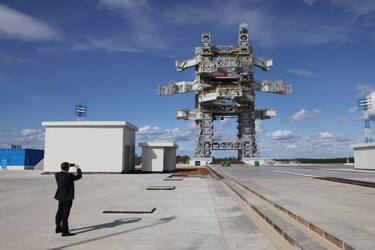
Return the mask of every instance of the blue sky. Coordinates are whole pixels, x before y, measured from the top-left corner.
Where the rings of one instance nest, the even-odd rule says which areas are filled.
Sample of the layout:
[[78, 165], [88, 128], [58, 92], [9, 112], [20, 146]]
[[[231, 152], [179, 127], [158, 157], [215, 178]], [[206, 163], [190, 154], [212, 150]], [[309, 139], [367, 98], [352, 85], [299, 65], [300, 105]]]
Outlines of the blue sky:
[[[271, 120], [261, 121], [257, 126], [259, 145], [262, 156], [279, 158], [292, 157], [334, 157], [351, 155], [350, 145], [363, 141], [361, 113], [354, 108], [357, 98], [374, 90], [375, 30], [375, 2], [371, 0], [286, 0], [180, 1], [122, 0], [82, 0], [48, 1], [38, 0], [22, 1], [0, 1], [0, 147], [6, 147], [11, 143], [21, 144], [25, 147], [43, 148], [43, 134], [42, 121], [57, 120], [74, 120], [74, 104], [82, 103], [88, 106], [88, 120], [126, 120], [140, 127], [137, 141], [152, 140], [175, 140], [180, 146], [179, 154], [191, 154], [194, 143], [194, 129], [190, 121], [176, 121], [176, 108], [193, 108], [193, 95], [156, 96], [156, 86], [172, 80], [194, 80], [193, 71], [175, 72], [174, 60], [192, 57], [195, 46], [199, 46], [201, 32], [211, 32], [213, 44], [236, 44], [238, 25], [242, 22], [249, 24], [250, 40], [257, 57], [273, 58], [275, 66], [268, 72], [257, 71], [254, 77], [258, 80], [274, 80], [281, 79], [293, 85], [293, 94], [288, 96], [259, 93], [257, 97], [257, 108], [277, 108], [278, 116]], [[234, 119], [215, 123], [217, 130], [216, 137], [232, 138], [236, 135]]]

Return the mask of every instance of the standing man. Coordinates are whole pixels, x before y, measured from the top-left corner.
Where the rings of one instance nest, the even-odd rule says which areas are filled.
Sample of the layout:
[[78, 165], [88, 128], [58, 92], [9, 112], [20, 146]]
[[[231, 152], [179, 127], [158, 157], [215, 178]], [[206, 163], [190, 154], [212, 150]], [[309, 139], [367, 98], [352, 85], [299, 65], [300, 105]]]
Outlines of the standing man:
[[[54, 198], [59, 201], [58, 208], [55, 219], [56, 226], [55, 233], [62, 233], [62, 236], [72, 236], [76, 234], [69, 232], [68, 220], [72, 204], [74, 197], [74, 181], [82, 178], [82, 174], [81, 170], [79, 166], [73, 163], [63, 162], [61, 165], [61, 171], [55, 174], [56, 183], [58, 187]], [[77, 170], [77, 175], [72, 174], [74, 173], [69, 173], [69, 168], [74, 166]]]

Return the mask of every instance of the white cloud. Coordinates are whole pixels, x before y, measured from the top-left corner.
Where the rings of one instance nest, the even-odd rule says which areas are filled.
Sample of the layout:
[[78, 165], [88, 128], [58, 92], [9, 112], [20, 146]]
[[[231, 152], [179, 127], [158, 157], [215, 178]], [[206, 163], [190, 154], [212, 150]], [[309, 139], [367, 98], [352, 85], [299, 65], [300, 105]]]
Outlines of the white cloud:
[[166, 129], [164, 133], [163, 132], [163, 137], [170, 140], [181, 141], [194, 140], [195, 130], [187, 127], [185, 128], [180, 128]]
[[287, 149], [291, 150], [298, 149], [298, 146], [295, 144], [289, 144], [288, 146], [287, 144]]
[[287, 71], [290, 73], [298, 76], [305, 77], [315, 77], [316, 75], [312, 72], [310, 70], [304, 69], [291, 69]]
[[149, 52], [149, 50], [162, 50], [166, 48], [166, 45], [161, 36], [157, 34], [144, 33], [138, 32], [133, 32], [129, 31], [129, 33], [117, 35], [109, 37], [101, 38], [86, 37], [82, 39], [75, 40], [70, 47], [71, 51], [87, 51], [100, 49], [104, 50], [108, 52]]
[[260, 133], [264, 131], [264, 127], [262, 126], [261, 121], [257, 120], [255, 124], [255, 129], [256, 133]]
[[354, 112], [358, 111], [358, 110], [357, 106], [354, 106], [350, 108], [346, 111], [349, 112]]
[[341, 14], [346, 14], [346, 20], [341, 21], [344, 23], [347, 22], [346, 26], [352, 30], [352, 34], [355, 36], [358, 30], [362, 28], [366, 30], [363, 33], [371, 40], [369, 41], [375, 42], [375, 33], [373, 32], [375, 24], [374, 16], [375, 10], [375, 0], [304, 0], [305, 3], [310, 6], [315, 5], [322, 8], [322, 7], [326, 8], [333, 9], [337, 12], [341, 11], [340, 15]]
[[59, 32], [51, 26], [35, 18], [28, 15], [22, 13], [17, 10], [10, 8], [3, 4], [0, 4], [0, 38], [15, 39], [26, 41], [41, 41], [58, 40], [62, 37]]
[[349, 121], [348, 120], [348, 118], [346, 117], [341, 116], [337, 118], [337, 121], [341, 123]]
[[35, 140], [42, 140], [44, 138], [44, 134], [42, 130], [41, 130], [26, 128], [27, 129], [22, 129], [20, 133], [20, 137], [21, 141], [26, 141], [24, 142]]
[[273, 140], [281, 140], [281, 141], [294, 139], [297, 136], [290, 130], [277, 130], [271, 133], [268, 133], [268, 136]]
[[22, 130], [21, 131], [17, 140], [24, 148], [43, 148], [44, 142], [44, 132], [41, 130], [35, 129], [31, 129], [27, 128]]
[[[129, 25], [127, 28], [127, 32], [122, 34], [117, 34], [109, 37], [95, 38], [89, 38], [86, 40], [81, 41], [79, 46], [76, 45], [71, 49], [76, 50], [84, 48], [97, 49], [104, 49], [110, 52], [144, 52], [148, 50], [163, 50], [168, 48], [168, 46], [164, 36], [160, 35], [160, 31], [164, 25], [165, 20], [161, 20], [160, 16], [155, 14], [156, 12], [152, 7], [151, 2], [144, 0], [99, 0], [98, 5], [100, 8], [116, 12], [124, 17]], [[156, 11], [160, 12], [163, 10], [158, 10]]]
[[139, 129], [137, 133], [139, 134], [137, 135], [160, 135], [163, 131], [160, 127], [148, 125], [147, 125], [145, 126], [144, 126], [140, 128]]
[[191, 140], [194, 141], [194, 139], [195, 129], [189, 125], [190, 126], [179, 128], [181, 127], [177, 127], [168, 129], [163, 129], [157, 126], [146, 125], [146, 126], [141, 127], [137, 133], [137, 139], [140, 141], [174, 141], [178, 142]]
[[[136, 139], [137, 143], [141, 142], [164, 141], [173, 141], [177, 143], [178, 147], [178, 154], [186, 154], [191, 155], [194, 149], [195, 133], [195, 127], [193, 123], [188, 123], [186, 127], [180, 127], [170, 128], [164, 129], [157, 126], [147, 125], [140, 128], [136, 135]], [[137, 146], [137, 154], [141, 153], [139, 148]]]
[[[185, 41], [196, 41], [191, 39], [192, 30], [199, 30], [203, 28], [202, 23], [206, 27], [212, 27], [209, 32], [223, 32], [234, 31], [239, 24], [244, 22], [249, 24], [250, 40], [259, 46], [268, 47], [278, 45], [312, 45], [330, 43], [342, 43], [350, 41], [355, 29], [342, 21], [339, 26], [335, 22], [327, 23], [315, 18], [303, 20], [297, 15], [284, 14], [273, 10], [262, 0], [234, 0], [230, 1], [216, 0], [213, 5], [209, 0], [199, 5], [194, 5], [181, 1], [174, 1], [161, 9], [155, 1], [143, 0], [97, 0], [97, 5], [100, 10], [114, 11], [126, 20], [125, 25], [126, 33], [103, 37], [93, 37], [76, 42], [72, 46], [72, 51], [102, 49], [111, 52], [144, 52], [149, 53], [151, 49], [155, 53], [164, 54], [167, 50], [173, 54], [179, 49], [187, 45]], [[306, 71], [296, 73], [305, 77], [311, 77], [315, 74]], [[252, 4], [251, 8], [246, 6]]]
[[354, 0], [329, 0], [329, 3], [332, 5], [343, 8], [346, 11], [354, 15], [355, 16], [363, 16], [368, 15], [374, 12], [375, 12], [375, 1], [371, 0], [360, 0], [362, 1]]
[[128, 39], [125, 37], [117, 36], [113, 36], [115, 37], [103, 38], [97, 38], [87, 37], [83, 39], [74, 41], [70, 49], [73, 51], [88, 51], [93, 50], [102, 49], [108, 52], [140, 52], [141, 50], [138, 46], [134, 44], [132, 46], [132, 41]]
[[[360, 136], [353, 136], [345, 134], [337, 134], [330, 132], [324, 131], [317, 134], [311, 135], [306, 135], [294, 134], [294, 138], [286, 140], [278, 140], [272, 139], [272, 133], [268, 133], [266, 138], [258, 141], [262, 156], [273, 158], [322, 158], [345, 157], [352, 155], [352, 150], [350, 146], [360, 141]], [[274, 134], [276, 138], [281, 138], [290, 136], [291, 132], [279, 132], [275, 131]]]
[[179, 6], [170, 10], [163, 14], [171, 23], [176, 23], [186, 25], [187, 23], [200, 25], [203, 23], [212, 23], [213, 28], [216, 26], [225, 28], [237, 26], [239, 23], [244, 22], [249, 24], [250, 41], [256, 41], [261, 46], [267, 47], [277, 45], [311, 45], [335, 42], [346, 42], [351, 40], [350, 37], [354, 29], [343, 24], [339, 26], [333, 24], [331, 25], [317, 21], [313, 23], [301, 20], [299, 17], [291, 15], [286, 16], [278, 12], [272, 12], [270, 8], [262, 1], [255, 1], [251, 8], [243, 7], [250, 2], [238, 0], [236, 1], [221, 1], [213, 6], [209, 6], [210, 12], [200, 6]]
[[303, 0], [307, 5], [311, 6], [319, 3], [321, 6], [330, 5], [337, 8], [341, 9], [346, 12], [353, 15], [353, 16], [358, 17], [365, 16], [375, 12], [375, 2], [372, 0], [359, 0], [361, 1], [355, 0]]
[[306, 4], [310, 6], [313, 5], [316, 0], [303, 0]]
[[194, 129], [195, 129], [196, 125], [195, 121], [191, 121], [188, 125], [187, 128]]
[[364, 116], [362, 113], [362, 115], [354, 117], [351, 119], [354, 121], [364, 120]]
[[225, 119], [214, 121], [214, 139], [217, 140], [226, 140], [226, 139], [230, 140], [231, 138], [231, 136], [227, 132], [230, 126], [231, 121], [234, 122], [236, 121], [233, 119], [227, 118], [223, 118]]
[[321, 110], [314, 110], [310, 111], [303, 109], [302, 109], [293, 115], [287, 118], [287, 120], [292, 121], [298, 121], [305, 120], [305, 119], [314, 117], [321, 112], [319, 111]]
[[[308, 134], [304, 135], [296, 133], [291, 130], [286, 129], [284, 130], [276, 130], [272, 132], [257, 134], [257, 140], [261, 155], [265, 157], [276, 158], [295, 158], [299, 157], [312, 158], [349, 157], [352, 151], [350, 145], [357, 143], [360, 139], [357, 137], [345, 134], [334, 133], [329, 131], [324, 131], [310, 135]], [[176, 141], [179, 146], [179, 154], [184, 154], [193, 155], [195, 136], [194, 124], [193, 122], [184, 127], [180, 127], [165, 129], [155, 126], [148, 125], [141, 128], [137, 135], [137, 141]], [[214, 156], [218, 156], [222, 154], [217, 151], [213, 151]], [[226, 156], [233, 155], [226, 152]]]
[[99, 0], [98, 4], [102, 7], [111, 10], [124, 10], [132, 12], [140, 12], [144, 10], [144, 9], [148, 9], [149, 7], [148, 1], [144, 0]]
[[321, 143], [325, 145], [333, 145], [336, 143], [346, 142], [350, 142], [353, 141], [353, 137], [350, 136], [345, 134], [336, 134], [331, 132], [325, 131], [321, 132], [319, 132], [317, 136], [312, 136], [310, 137], [311, 141], [318, 144]]
[[220, 128], [224, 128], [229, 124], [232, 119], [233, 122], [233, 119], [225, 118], [219, 121], [219, 126]]
[[24, 148], [38, 148], [40, 149], [44, 147], [44, 133], [42, 130], [30, 128], [26, 128], [16, 133], [11, 130], [8, 130], [8, 132], [2, 133], [4, 132], [0, 131], [0, 145], [2, 145], [5, 147], [10, 147], [11, 144], [21, 145]]
[[375, 91], [375, 86], [370, 84], [358, 84], [357, 87], [357, 96], [359, 97], [363, 97], [368, 95]]
[[[352, 137], [347, 135], [341, 134], [342, 135], [337, 135], [333, 138], [334, 142], [339, 142], [337, 143], [346, 142], [352, 142], [353, 140], [353, 138]], [[350, 146], [349, 144], [348, 146]]]
[[330, 139], [334, 137], [334, 135], [330, 132], [320, 132], [319, 135], [319, 139]]

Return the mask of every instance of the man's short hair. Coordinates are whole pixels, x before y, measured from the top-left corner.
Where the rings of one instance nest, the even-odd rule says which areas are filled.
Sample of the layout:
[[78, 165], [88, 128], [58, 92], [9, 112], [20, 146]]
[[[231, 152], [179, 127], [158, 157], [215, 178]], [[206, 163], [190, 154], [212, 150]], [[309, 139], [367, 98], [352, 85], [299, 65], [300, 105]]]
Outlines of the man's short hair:
[[70, 166], [68, 162], [62, 162], [61, 165], [61, 169], [64, 171], [68, 171]]

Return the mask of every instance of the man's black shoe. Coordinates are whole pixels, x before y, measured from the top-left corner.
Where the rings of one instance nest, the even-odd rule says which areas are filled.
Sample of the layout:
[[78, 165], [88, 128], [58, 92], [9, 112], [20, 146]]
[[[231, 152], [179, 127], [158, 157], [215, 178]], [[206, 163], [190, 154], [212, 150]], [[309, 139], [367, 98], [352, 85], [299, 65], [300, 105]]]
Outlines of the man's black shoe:
[[72, 236], [77, 235], [75, 233], [65, 232], [67, 233], [62, 233], [62, 235], [63, 237], [68, 236]]
[[61, 233], [62, 231], [62, 229], [60, 228], [56, 228], [55, 231], [55, 233]]

